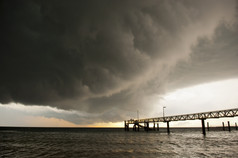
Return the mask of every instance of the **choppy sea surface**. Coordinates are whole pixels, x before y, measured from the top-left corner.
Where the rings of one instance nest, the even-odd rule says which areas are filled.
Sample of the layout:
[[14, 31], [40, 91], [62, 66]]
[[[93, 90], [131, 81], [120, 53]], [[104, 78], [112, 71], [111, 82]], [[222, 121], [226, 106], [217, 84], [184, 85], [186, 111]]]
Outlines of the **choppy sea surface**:
[[124, 157], [173, 157], [238, 157], [238, 130], [233, 130], [230, 132], [226, 131], [216, 130], [208, 132], [206, 136], [201, 135], [201, 129], [171, 129], [170, 135], [167, 134], [165, 129], [160, 130], [160, 132], [156, 131], [143, 132], [145, 131], [136, 132], [132, 131], [126, 132], [122, 129], [94, 128], [89, 129], [87, 128], [2, 128], [0, 130], [0, 158], [11, 157], [27, 158], [34, 157], [46, 158], [77, 157]]

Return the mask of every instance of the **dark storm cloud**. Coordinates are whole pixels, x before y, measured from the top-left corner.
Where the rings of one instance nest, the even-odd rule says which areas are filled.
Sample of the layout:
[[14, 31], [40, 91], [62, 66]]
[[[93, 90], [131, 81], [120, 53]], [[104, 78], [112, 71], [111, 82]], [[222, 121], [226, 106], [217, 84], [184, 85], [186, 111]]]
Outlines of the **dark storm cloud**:
[[[221, 1], [124, 1], [74, 1], [1, 1], [1, 8], [2, 30], [0, 68], [1, 72], [0, 83], [0, 103], [18, 102], [29, 105], [49, 105], [64, 109], [74, 109], [96, 114], [97, 119], [107, 121], [113, 118], [113, 122], [121, 119], [125, 114], [120, 114], [118, 109], [123, 110], [133, 110], [140, 107], [149, 106], [157, 96], [165, 91], [165, 82], [168, 78], [168, 74], [177, 62], [187, 58], [190, 52], [191, 45], [196, 41], [198, 37], [212, 34], [213, 30], [222, 18], [229, 19], [233, 14], [233, 0], [227, 3]], [[194, 54], [201, 51], [196, 49], [207, 48], [204, 46], [195, 47], [191, 48]], [[202, 43], [207, 38], [200, 38], [198, 43]], [[179, 78], [177, 74], [179, 68], [174, 71], [174, 76]]]
[[207, 37], [203, 37], [199, 38], [197, 44], [192, 47], [192, 52], [187, 62], [183, 61], [178, 63], [175, 68], [170, 75], [169, 78], [170, 85], [169, 89], [173, 89], [190, 86], [202, 83], [210, 82], [225, 79], [234, 78], [238, 78], [238, 44], [237, 46], [238, 40], [238, 22], [230, 23], [223, 21], [218, 26], [215, 30], [213, 35], [211, 38]]

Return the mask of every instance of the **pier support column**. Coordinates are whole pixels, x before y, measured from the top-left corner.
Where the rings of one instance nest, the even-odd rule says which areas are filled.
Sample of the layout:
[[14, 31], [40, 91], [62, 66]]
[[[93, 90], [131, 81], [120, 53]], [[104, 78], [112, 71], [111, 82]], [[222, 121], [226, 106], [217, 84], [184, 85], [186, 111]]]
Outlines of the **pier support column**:
[[205, 119], [201, 119], [202, 127], [202, 129], [203, 135], [206, 135], [205, 126]]
[[169, 121], [167, 121], [167, 133], [170, 134]]
[[138, 122], [138, 124], [138, 132], [140, 127], [139, 124]]
[[138, 125], [134, 124], [133, 128], [136, 133], [137, 130], [137, 126]]
[[223, 127], [223, 131], [225, 131], [225, 126], [223, 121], [222, 123]]
[[149, 130], [149, 122], [147, 122], [147, 133]]
[[209, 122], [207, 122], [207, 131], [209, 131]]
[[154, 121], [153, 129], [155, 132], [155, 123]]
[[129, 131], [129, 122], [127, 125], [126, 121], [124, 121], [124, 125], [125, 131]]
[[157, 123], [157, 131], [159, 131], [159, 123]]
[[127, 130], [127, 125], [125, 120], [124, 122], [124, 128], [126, 132]]
[[228, 128], [229, 132], [231, 132], [230, 123], [228, 120]]
[[125, 124], [125, 131], [129, 131], [129, 124]]
[[235, 123], [235, 127], [237, 131], [238, 130], [237, 125], [237, 123]]

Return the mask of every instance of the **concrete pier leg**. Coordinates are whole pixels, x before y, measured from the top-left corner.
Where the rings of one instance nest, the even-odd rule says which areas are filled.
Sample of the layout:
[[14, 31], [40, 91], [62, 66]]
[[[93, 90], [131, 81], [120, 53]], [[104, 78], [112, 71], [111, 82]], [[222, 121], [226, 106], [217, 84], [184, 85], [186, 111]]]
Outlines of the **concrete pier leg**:
[[153, 129], [155, 132], [155, 121], [154, 123]]
[[223, 131], [225, 131], [225, 126], [223, 121], [222, 123], [223, 127]]
[[202, 128], [203, 135], [206, 135], [205, 126], [205, 121], [204, 120], [206, 119], [201, 119], [202, 127]]
[[228, 127], [229, 133], [231, 131], [230, 124], [229, 120], [228, 122]]
[[167, 121], [167, 133], [170, 134], [169, 121]]
[[237, 125], [237, 123], [235, 123], [235, 127], [237, 131], [238, 130]]
[[147, 133], [149, 130], [149, 122], [147, 122]]
[[129, 124], [126, 123], [126, 121], [124, 121], [124, 125], [125, 131], [129, 131]]
[[159, 131], [159, 123], [157, 123], [157, 131]]
[[209, 131], [209, 122], [207, 122], [207, 131]]
[[129, 124], [126, 124], [125, 127], [126, 127], [126, 131], [129, 131]]
[[139, 124], [138, 122], [138, 124], [138, 132], [140, 127]]
[[124, 122], [124, 128], [126, 132], [127, 130], [127, 125], [125, 120]]

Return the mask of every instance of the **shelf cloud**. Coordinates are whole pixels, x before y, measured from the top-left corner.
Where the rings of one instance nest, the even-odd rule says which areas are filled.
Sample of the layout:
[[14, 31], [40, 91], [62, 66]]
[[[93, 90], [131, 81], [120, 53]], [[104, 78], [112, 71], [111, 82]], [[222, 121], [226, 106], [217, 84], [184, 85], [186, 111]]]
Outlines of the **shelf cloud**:
[[37, 1], [27, 0], [25, 1], [1, 1], [1, 17], [2, 21], [1, 28], [2, 32], [0, 62], [0, 103], [5, 104], [13, 102], [28, 105], [50, 106], [66, 110], [74, 110], [84, 112], [106, 122], [111, 121], [120, 121], [126, 117], [124, 111], [131, 111], [135, 109], [144, 107], [148, 110], [152, 108], [153, 103], [161, 94], [181, 88], [198, 84], [230, 78], [238, 77], [237, 63], [238, 59], [238, 39], [237, 2], [232, 0], [226, 1], [189, 1], [156, 0], [148, 1], [133, 1], [120, 0], [112, 1], [108, 0], [98, 1], [78, 1], [74, 0], [66, 1]]

